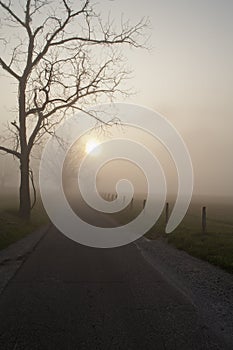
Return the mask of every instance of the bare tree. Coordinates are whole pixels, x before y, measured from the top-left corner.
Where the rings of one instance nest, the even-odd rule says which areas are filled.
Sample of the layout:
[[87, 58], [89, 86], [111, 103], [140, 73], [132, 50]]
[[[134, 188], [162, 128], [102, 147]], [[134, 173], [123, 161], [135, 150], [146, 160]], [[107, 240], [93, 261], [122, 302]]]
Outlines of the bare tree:
[[30, 218], [31, 205], [30, 194], [30, 160], [32, 149], [42, 138], [47, 133], [53, 133], [56, 125], [64, 117], [68, 110], [78, 109], [83, 110], [88, 103], [97, 102], [103, 96], [114, 97], [118, 92], [122, 92], [121, 84], [128, 76], [121, 50], [121, 45], [127, 45], [133, 47], [144, 47], [144, 31], [147, 26], [147, 20], [143, 19], [134, 26], [121, 18], [116, 24], [109, 17], [104, 21], [103, 16], [95, 11], [89, 0], [81, 1], [60, 0], [55, 1], [37, 0], [25, 0], [21, 2], [0, 1], [1, 17], [1, 31], [0, 44], [2, 45], [0, 63], [1, 69], [14, 79], [17, 85], [18, 94], [17, 105], [17, 119], [11, 122], [11, 129], [14, 139], [14, 144], [1, 144], [0, 150], [16, 157], [20, 163], [20, 216], [26, 219]]

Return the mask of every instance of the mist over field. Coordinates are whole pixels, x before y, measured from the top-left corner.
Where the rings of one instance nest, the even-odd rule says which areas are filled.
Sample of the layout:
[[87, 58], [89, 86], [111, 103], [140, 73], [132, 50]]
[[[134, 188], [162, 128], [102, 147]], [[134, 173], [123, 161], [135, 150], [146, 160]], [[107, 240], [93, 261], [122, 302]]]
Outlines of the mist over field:
[[103, 349], [140, 350], [147, 349], [194, 350], [233, 349], [233, 107], [233, 0], [100, 0], [0, 0], [0, 316], [0, 349]]
[[[143, 16], [150, 18], [151, 26], [150, 51], [140, 50], [133, 53], [130, 49], [125, 49], [127, 60], [133, 72], [132, 77], [126, 85], [133, 88], [137, 93], [126, 98], [125, 102], [143, 105], [157, 111], [170, 121], [177, 129], [186, 143], [191, 156], [194, 172], [194, 188], [192, 204], [199, 203], [210, 207], [207, 214], [223, 216], [230, 221], [232, 214], [231, 207], [233, 200], [233, 170], [232, 157], [233, 141], [232, 136], [233, 124], [232, 111], [233, 49], [232, 38], [233, 24], [231, 16], [233, 5], [230, 1], [216, 2], [211, 1], [199, 2], [190, 1], [188, 5], [183, 1], [154, 1], [138, 2], [118, 0], [114, 2], [103, 1], [101, 5], [104, 15], [110, 11], [116, 18], [120, 13], [129, 14], [131, 22], [135, 22]], [[142, 173], [131, 164], [121, 161], [113, 161], [100, 171], [99, 178], [99, 192], [115, 193], [115, 183], [123, 176], [131, 179], [135, 186], [135, 197], [140, 196], [144, 199], [146, 192], [146, 182]], [[177, 176], [175, 167], [166, 150], [156, 141], [151, 139], [149, 135], [143, 135], [131, 129], [131, 136], [146, 145], [159, 158], [165, 173], [168, 186], [168, 197], [174, 202], [177, 190]], [[0, 114], [1, 118], [0, 135], [6, 136], [6, 127], [16, 116], [15, 102], [17, 97], [17, 93], [13, 81], [6, 75], [2, 75], [0, 81], [1, 92], [0, 101]], [[19, 182], [19, 163], [10, 155], [0, 156], [0, 194], [2, 204], [6, 195], [11, 194], [17, 197]], [[43, 149], [43, 143], [34, 154], [35, 158], [31, 158], [31, 165], [34, 170], [35, 182], [38, 190], [38, 175], [39, 161], [38, 157]], [[121, 134], [118, 130], [112, 134]]]

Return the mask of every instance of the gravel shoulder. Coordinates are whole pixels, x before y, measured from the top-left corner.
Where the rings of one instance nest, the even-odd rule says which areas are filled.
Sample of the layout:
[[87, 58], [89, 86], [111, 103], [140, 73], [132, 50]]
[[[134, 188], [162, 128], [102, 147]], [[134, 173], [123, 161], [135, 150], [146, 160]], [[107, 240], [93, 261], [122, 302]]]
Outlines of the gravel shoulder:
[[224, 338], [229, 347], [233, 347], [233, 275], [230, 274], [206, 262], [191, 256], [185, 252], [177, 249], [172, 246], [167, 244], [165, 240], [161, 238], [154, 241], [143, 238], [135, 242], [136, 245], [145, 259], [166, 279], [184, 294], [198, 310], [205, 323], [219, 336]]
[[43, 238], [47, 232], [50, 226], [46, 225], [38, 229], [34, 232], [28, 235], [22, 239], [12, 244], [8, 247], [0, 252], [0, 294], [1, 294], [11, 278], [12, 278], [28, 256], [30, 254], [33, 252], [37, 245]]

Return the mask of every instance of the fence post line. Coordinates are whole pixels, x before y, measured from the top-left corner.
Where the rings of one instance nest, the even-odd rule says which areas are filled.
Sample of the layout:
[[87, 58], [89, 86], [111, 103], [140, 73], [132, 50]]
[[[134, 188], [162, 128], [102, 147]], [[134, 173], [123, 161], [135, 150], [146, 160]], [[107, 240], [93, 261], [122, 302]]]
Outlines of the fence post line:
[[143, 202], [143, 211], [145, 209], [146, 199], [144, 199]]
[[130, 205], [131, 209], [133, 206], [133, 197], [132, 197]]
[[165, 209], [165, 222], [167, 225], [169, 218], [169, 204], [167, 201]]
[[206, 233], [206, 206], [203, 206], [202, 209], [202, 233]]

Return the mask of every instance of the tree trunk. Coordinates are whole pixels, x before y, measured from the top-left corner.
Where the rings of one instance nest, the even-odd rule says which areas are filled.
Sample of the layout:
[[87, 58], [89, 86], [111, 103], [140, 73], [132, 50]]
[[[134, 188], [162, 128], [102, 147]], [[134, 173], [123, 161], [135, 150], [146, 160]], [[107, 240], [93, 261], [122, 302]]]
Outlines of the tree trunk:
[[25, 112], [26, 100], [25, 94], [26, 88], [27, 76], [26, 72], [21, 80], [19, 86], [19, 94], [18, 98], [19, 106], [19, 117], [20, 133], [19, 131], [20, 143], [21, 152], [20, 159], [20, 204], [19, 211], [20, 217], [26, 220], [30, 219], [31, 206], [30, 195], [30, 189], [29, 166], [29, 152], [27, 143], [27, 139], [26, 132], [27, 132], [26, 125], [26, 110]]
[[27, 155], [25, 156], [21, 155], [20, 166], [20, 207], [19, 209], [20, 217], [24, 219], [25, 220], [30, 220], [31, 207], [30, 190], [29, 166], [29, 156]]

